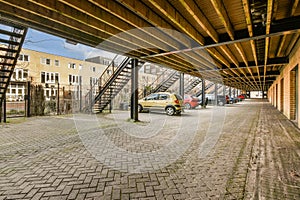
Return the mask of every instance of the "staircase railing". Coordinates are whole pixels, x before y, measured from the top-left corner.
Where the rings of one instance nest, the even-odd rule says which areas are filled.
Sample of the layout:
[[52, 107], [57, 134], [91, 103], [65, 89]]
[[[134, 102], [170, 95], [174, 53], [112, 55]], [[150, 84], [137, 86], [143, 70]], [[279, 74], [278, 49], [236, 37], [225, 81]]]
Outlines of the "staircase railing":
[[192, 78], [188, 80], [187, 84], [185, 84], [184, 92], [187, 93], [188, 93], [199, 84], [200, 84], [202, 80], [198, 77], [192, 77]]
[[[179, 79], [179, 73], [180, 72], [176, 71], [172, 73], [167, 79], [163, 81], [159, 84], [152, 90], [152, 93], [157, 92], [163, 92], [169, 88], [174, 82]], [[171, 80], [172, 82], [172, 83], [170, 82]]]
[[2, 107], [4, 99], [5, 101], [6, 96], [6, 92], [12, 75], [14, 71], [15, 66], [17, 63], [18, 58], [27, 33], [27, 28], [23, 27], [17, 27], [14, 25], [12, 25], [2, 22], [9, 27], [12, 28], [12, 31], [2, 30], [0, 30], [0, 34], [9, 36], [9, 40], [5, 39], [0, 39], [0, 43], [5, 44], [7, 44], [0, 47], [0, 51], [5, 52], [1, 55], [0, 70], [0, 120], [1, 122]]
[[102, 73], [99, 78], [98, 77], [94, 83], [90, 79], [90, 86], [89, 91], [85, 96], [85, 109], [87, 109], [89, 110], [93, 104], [94, 99], [96, 95], [100, 90], [102, 86], [102, 84], [106, 82], [110, 77], [113, 73], [110, 72], [114, 72], [118, 66], [116, 66], [116, 61], [120, 55], [115, 55], [111, 61]]
[[[151, 84], [147, 86], [150, 89], [145, 91], [146, 92], [142, 91], [139, 95], [139, 99], [140, 98], [147, 96], [153, 92], [155, 85], [159, 85], [163, 80], [164, 82], [164, 78], [166, 75], [168, 71], [169, 73], [170, 69], [164, 69], [166, 70], [162, 71], [162, 73], [156, 77], [156, 78]], [[160, 82], [159, 83], [159, 84], [156, 83]]]

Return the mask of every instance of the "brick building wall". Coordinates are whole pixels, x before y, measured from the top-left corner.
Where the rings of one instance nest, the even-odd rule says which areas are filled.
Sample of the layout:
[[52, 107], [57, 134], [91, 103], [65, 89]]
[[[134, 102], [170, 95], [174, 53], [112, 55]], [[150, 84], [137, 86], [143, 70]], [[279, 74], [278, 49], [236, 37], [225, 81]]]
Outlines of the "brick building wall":
[[284, 114], [287, 118], [294, 121], [297, 115], [297, 119], [298, 127], [300, 127], [300, 109], [296, 110], [296, 103], [298, 108], [300, 104], [300, 100], [296, 98], [296, 93], [300, 95], [300, 88], [296, 86], [296, 80], [300, 80], [300, 74], [296, 70], [297, 66], [299, 66], [300, 62], [300, 40], [295, 45], [289, 57], [289, 62], [281, 72], [280, 76], [278, 76], [276, 80], [268, 90], [268, 99], [270, 103]]
[[292, 70], [291, 72], [290, 70], [290, 103], [289, 101], [290, 105], [290, 111], [289, 115], [290, 113], [289, 119], [294, 120], [295, 120], [296, 116], [296, 94], [295, 96], [296, 90], [296, 70]]

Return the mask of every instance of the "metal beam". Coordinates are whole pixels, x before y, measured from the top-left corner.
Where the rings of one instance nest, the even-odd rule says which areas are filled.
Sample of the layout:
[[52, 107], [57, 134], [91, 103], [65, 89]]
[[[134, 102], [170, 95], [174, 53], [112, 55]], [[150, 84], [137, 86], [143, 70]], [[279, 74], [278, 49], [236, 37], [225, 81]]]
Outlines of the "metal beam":
[[184, 52], [207, 49], [209, 48], [232, 44], [239, 42], [247, 42], [253, 40], [263, 39], [287, 34], [300, 33], [300, 16], [296, 16], [298, 17], [293, 17], [285, 19], [274, 21], [272, 22], [272, 26], [269, 34], [265, 34], [267, 33], [260, 31], [262, 30], [256, 31], [259, 32], [252, 37], [249, 37], [248, 30], [246, 29], [235, 31], [235, 36], [236, 34], [235, 40], [230, 40], [227, 33], [219, 35], [220, 39], [219, 43], [214, 43], [210, 38], [206, 38], [206, 40], [205, 45], [197, 47], [178, 50], [179, 51], [172, 51], [164, 53], [157, 54], [146, 56], [149, 57], [163, 56], [165, 55], [174, 54]]

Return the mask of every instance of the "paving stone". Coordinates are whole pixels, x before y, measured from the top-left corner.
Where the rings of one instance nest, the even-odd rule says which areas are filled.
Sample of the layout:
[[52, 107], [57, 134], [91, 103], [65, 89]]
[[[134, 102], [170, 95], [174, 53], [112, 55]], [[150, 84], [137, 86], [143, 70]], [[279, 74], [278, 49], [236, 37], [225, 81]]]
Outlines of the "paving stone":
[[[189, 110], [182, 114], [183, 120], [187, 117], [191, 120], [199, 120], [198, 129], [192, 143], [178, 159], [162, 168], [141, 173], [129, 173], [112, 168], [97, 160], [86, 148], [76, 130], [73, 119], [62, 116], [39, 117], [26, 119], [24, 123], [1, 125], [0, 134], [0, 159], [4, 161], [0, 163], [0, 199], [67, 199], [159, 199], [255, 199], [258, 193], [263, 199], [300, 199], [300, 168], [299, 151], [300, 145], [299, 130], [279, 112], [269, 104], [263, 101], [253, 100], [249, 100], [237, 104], [227, 105], [223, 129], [218, 139], [206, 157], [199, 157], [200, 146], [206, 138], [208, 129], [212, 119], [213, 108]], [[154, 152], [162, 148], [175, 137], [180, 123], [173, 123], [182, 119], [178, 116], [165, 118], [165, 115], [141, 113], [140, 118], [145, 121], [150, 115], [154, 124], [165, 119], [165, 126], [155, 135], [146, 139], [132, 136], [126, 133], [125, 129], [129, 130], [136, 125], [125, 120], [129, 117], [126, 112], [120, 112], [120, 119], [108, 114], [96, 116], [110, 126], [102, 129], [105, 134], [116, 146], [129, 152]], [[108, 160], [120, 167], [133, 167], [141, 164], [138, 159], [130, 159], [124, 155], [113, 155]], [[153, 159], [153, 165], [163, 160], [158, 156]], [[146, 155], [149, 160], [152, 156]]]

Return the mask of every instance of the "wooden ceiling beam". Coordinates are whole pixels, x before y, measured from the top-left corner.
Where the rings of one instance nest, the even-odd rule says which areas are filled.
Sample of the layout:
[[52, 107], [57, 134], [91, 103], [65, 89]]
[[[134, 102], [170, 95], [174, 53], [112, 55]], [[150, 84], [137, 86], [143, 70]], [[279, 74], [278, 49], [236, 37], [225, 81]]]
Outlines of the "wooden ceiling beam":
[[[174, 41], [178, 41], [179, 42], [187, 48], [187, 47], [191, 47], [191, 41], [186, 37], [182, 34], [180, 34], [176, 31], [174, 31], [174, 26], [173, 26], [166, 22], [159, 16], [154, 12], [148, 12], [148, 7], [140, 1], [124, 0], [118, 0], [121, 4], [129, 10], [136, 13], [139, 17], [149, 22], [152, 26], [157, 27], [162, 27], [168, 30], [164, 33], [170, 36]], [[217, 67], [219, 63], [211, 62], [211, 56], [208, 60], [206, 55], [204, 55], [203, 51], [195, 51], [193, 52], [186, 52], [188, 53], [182, 52], [178, 53], [178, 55], [182, 56], [188, 60], [193, 59], [199, 61], [198, 65], [203, 65], [208, 67], [211, 68]], [[103, 2], [98, 0], [97, 2]], [[110, 11], [113, 12], [115, 11]]]
[[[173, 6], [166, 1], [156, 0], [144, 0], [145, 4], [149, 4], [157, 9], [157, 11], [161, 13], [167, 19], [176, 27], [177, 27], [179, 31], [183, 31], [184, 33], [195, 41], [201, 46], [204, 45], [205, 40], [204, 39], [202, 35], [198, 33], [198, 31], [187, 22], [185, 18], [183, 18], [181, 14], [176, 11]], [[227, 60], [220, 54], [216, 53], [216, 51], [212, 49], [207, 49], [207, 50], [211, 55], [222, 63], [227, 64], [229, 64]]]
[[200, 45], [204, 45], [204, 38], [198, 32], [198, 31], [187, 22], [178, 11], [176, 11], [172, 5], [170, 5], [168, 1], [154, 0], [146, 0], [145, 3], [149, 3], [150, 4], [154, 7], [168, 19], [174, 26], [178, 28], [178, 30], [181, 30]]
[[218, 34], [202, 12], [195, 4], [193, 0], [178, 0], [181, 4], [186, 10], [193, 18], [198, 25], [217, 43], [219, 41]]
[[[266, 34], [270, 34], [271, 25], [273, 5], [273, 0], [268, 0], [267, 3], [267, 11], [266, 28]], [[270, 39], [268, 36], [265, 40], [265, 55], [264, 60], [265, 64], [264, 71], [264, 77], [263, 86], [264, 88], [266, 78], [266, 74], [267, 70], [266, 66], [268, 58], [269, 52]]]
[[[141, 2], [136, 2], [134, 9], [136, 14], [137, 12], [141, 18], [145, 19], [145, 15], [144, 17], [143, 14], [147, 14], [147, 20], [143, 20], [148, 22], [147, 25], [143, 24], [142, 25], [140, 21], [136, 26], [135, 22], [141, 19], [137, 19], [136, 20], [137, 16], [127, 12], [128, 10], [132, 10], [132, 1], [119, 1], [124, 5], [125, 5], [127, 9], [124, 7], [118, 7], [114, 6], [118, 2], [112, 2], [108, 4], [106, 1], [92, 0], [89, 1], [102, 9], [106, 10], [116, 16], [131, 24], [137, 28], [144, 27], [149, 27], [153, 22], [155, 27], [161, 27], [162, 25], [170, 30], [164, 30], [160, 28], [156, 28], [162, 33], [160, 35], [156, 36], [156, 40], [157, 39], [168, 44], [174, 48], [179, 49], [178, 43], [174, 45], [174, 41], [181, 38], [178, 34], [174, 34], [173, 28], [172, 26], [162, 21], [159, 17], [152, 13], [146, 12], [148, 13], [144, 13], [147, 9], [144, 4], [141, 4]], [[198, 63], [193, 62], [193, 65], [198, 66], [204, 65], [212, 68], [214, 67], [211, 62], [206, 61], [200, 56], [190, 52], [185, 55], [181, 55], [185, 59], [191, 61], [197, 61]], [[170, 38], [166, 38], [163, 34], [169, 34]], [[156, 31], [152, 29], [149, 31], [153, 32]], [[71, 3], [74, 1], [66, 0]], [[147, 34], [147, 31], [144, 32]], [[143, 31], [143, 29], [140, 30]]]
[[[216, 12], [224, 26], [231, 40], [234, 40], [234, 30], [231, 24], [230, 19], [227, 13], [226, 14], [226, 9], [223, 4], [220, 0], [210, 0]], [[228, 48], [227, 50], [225, 45], [220, 47], [224, 54], [226, 54], [231, 61], [238, 67], [238, 62], [236, 58], [232, 55], [229, 49]], [[241, 56], [246, 65], [247, 63], [246, 57], [243, 50], [241, 46], [236, 43], [233, 44]], [[244, 70], [240, 69], [240, 72], [245, 75], [245, 74]], [[250, 69], [247, 70], [251, 73], [252, 73]], [[248, 81], [252, 84], [252, 82]]]
[[[285, 45], [287, 35], [283, 35], [280, 41], [279, 47], [277, 51], [277, 55], [275, 56], [284, 56], [285, 51], [284, 53], [283, 50], [284, 52], [284, 43]], [[294, 0], [291, 11], [289, 15], [289, 17], [290, 17], [294, 16], [297, 6], [298, 8], [299, 0]]]
[[[280, 72], [278, 71], [270, 71], [272, 72], [267, 72], [269, 73], [265, 76], [268, 77], [276, 77], [280, 75]], [[260, 77], [259, 76], [259, 74], [257, 73], [250, 74], [249, 72], [249, 74], [245, 74], [249, 77], [253, 77], [252, 76], [256, 78]], [[232, 79], [232, 78], [234, 79], [241, 78], [237, 76], [231, 76], [223, 79]]]
[[[48, 1], [36, 0], [34, 2], [39, 4], [41, 6], [53, 8], [56, 6], [58, 6], [57, 10], [52, 9], [53, 12], [60, 12], [64, 13], [64, 16], [67, 17], [72, 18], [72, 14], [76, 13], [73, 9], [79, 12], [76, 16], [75, 20], [84, 24], [88, 24], [92, 26], [100, 31], [105, 31], [110, 34], [111, 34], [111, 38], [108, 40], [118, 40], [114, 43], [117, 45], [124, 44], [124, 46], [131, 46], [131, 50], [136, 51], [134, 50], [141, 49], [151, 49], [147, 51], [155, 53], [155, 48], [167, 48], [166, 46], [160, 47], [161, 43], [157, 44], [153, 44], [148, 41], [154, 41], [156, 40], [146, 39], [144, 34], [140, 34], [139, 29], [133, 33], [129, 32], [126, 32], [126, 28], [127, 29], [133, 28], [117, 18], [113, 18], [117, 19], [114, 23], [112, 20], [108, 21], [106, 20], [112, 18], [112, 14], [105, 12], [97, 13], [97, 9], [92, 10], [92, 7], [84, 3], [85, 8], [77, 7], [84, 4], [76, 4], [67, 4], [67, 6], [58, 3], [54, 5], [49, 5], [52, 3]], [[165, 63], [169, 63], [171, 67], [172, 66], [177, 65], [176, 70], [181, 68], [177, 66], [181, 66], [184, 71], [188, 70], [190, 66], [185, 63], [184, 61], [179, 58], [174, 59], [174, 55], [171, 57], [165, 57], [171, 60], [169, 62], [165, 59], [161, 62]], [[90, 17], [94, 19], [98, 20], [103, 23], [98, 23], [88, 19]], [[111, 26], [118, 28], [118, 31], [112, 32]], [[98, 25], [96, 24], [104, 24], [104, 27], [99, 28], [95, 27]], [[85, 9], [89, 9], [89, 14], [87, 17], [85, 14]], [[97, 23], [94, 25], [88, 22], [92, 22]], [[160, 60], [163, 58], [157, 58], [156, 60]], [[106, 17], [106, 14], [111, 15]], [[67, 7], [71, 5], [73, 7]], [[127, 51], [126, 54], [131, 51]], [[66, 2], [65, 0], [61, 2]]]

